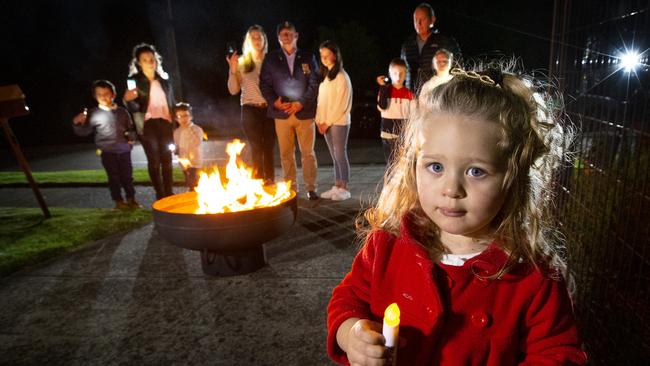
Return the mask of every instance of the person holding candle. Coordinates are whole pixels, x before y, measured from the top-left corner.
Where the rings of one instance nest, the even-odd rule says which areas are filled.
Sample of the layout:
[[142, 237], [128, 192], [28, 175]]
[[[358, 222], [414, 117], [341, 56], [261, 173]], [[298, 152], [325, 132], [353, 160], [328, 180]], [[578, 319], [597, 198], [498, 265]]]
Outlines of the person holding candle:
[[274, 119], [266, 115], [268, 106], [260, 89], [260, 70], [268, 49], [268, 43], [266, 34], [260, 25], [253, 25], [247, 30], [243, 46], [243, 54], [241, 58], [235, 50], [226, 59], [229, 65], [228, 88], [231, 95], [235, 95], [241, 92], [240, 100], [241, 106], [241, 122], [248, 141], [251, 147], [251, 154], [253, 170], [253, 177], [257, 179], [263, 179], [266, 185], [273, 184], [275, 180], [274, 159], [274, 151], [276, 136]]
[[526, 76], [513, 74], [503, 67], [474, 71], [452, 69], [451, 80], [429, 91], [418, 105], [405, 128], [405, 135], [394, 164], [386, 174], [383, 188], [375, 206], [364, 212], [367, 223], [360, 233], [367, 238], [350, 271], [333, 291], [328, 307], [328, 354], [335, 362], [356, 365], [382, 365], [387, 362], [386, 339], [382, 334], [382, 317], [389, 304], [396, 303], [400, 311], [397, 365], [584, 365], [587, 357], [581, 349], [570, 297], [563, 276], [565, 267], [559, 255], [562, 246], [551, 227], [552, 185], [560, 164], [567, 159], [566, 149], [572, 134], [556, 108], [560, 104], [544, 92], [549, 89]]
[[126, 91], [123, 98], [128, 110], [132, 113], [136, 121], [136, 125], [140, 124], [139, 119], [143, 120], [143, 130], [140, 139], [147, 158], [148, 172], [156, 194], [156, 199], [160, 199], [168, 196], [173, 195], [172, 158], [172, 153], [169, 147], [173, 142], [173, 120], [171, 114], [174, 104], [173, 88], [167, 74], [162, 67], [162, 58], [153, 45], [142, 43], [133, 48], [133, 57], [130, 64], [129, 80], [134, 80]]
[[[130, 209], [141, 208], [140, 204], [135, 200], [135, 191], [132, 175], [133, 171], [131, 157], [131, 152], [135, 137], [134, 127], [128, 111], [114, 103], [116, 92], [114, 84], [107, 80], [97, 80], [92, 83], [92, 93], [97, 103], [97, 107], [82, 111], [73, 118], [73, 129], [76, 134], [82, 136], [93, 134], [95, 143], [100, 153], [102, 164], [107, 174], [109, 190], [116, 209]], [[126, 202], [123, 200], [122, 189], [124, 190]]]
[[377, 76], [376, 82], [380, 86], [377, 101], [377, 107], [381, 115], [381, 123], [380, 134], [382, 141], [384, 155], [387, 166], [392, 163], [397, 145], [404, 123], [408, 119], [411, 108], [411, 102], [414, 98], [414, 93], [408, 88], [404, 84], [406, 73], [406, 65], [403, 59], [395, 58], [389, 64], [389, 78], [384, 75]]
[[202, 165], [202, 157], [201, 144], [203, 140], [204, 132], [201, 127], [193, 123], [192, 107], [189, 103], [179, 102], [174, 106], [173, 113], [175, 120], [179, 123], [179, 127], [174, 130], [173, 135], [174, 143], [176, 148], [175, 150], [182, 168], [185, 180], [186, 187], [190, 190], [195, 190], [198, 184], [198, 172]]

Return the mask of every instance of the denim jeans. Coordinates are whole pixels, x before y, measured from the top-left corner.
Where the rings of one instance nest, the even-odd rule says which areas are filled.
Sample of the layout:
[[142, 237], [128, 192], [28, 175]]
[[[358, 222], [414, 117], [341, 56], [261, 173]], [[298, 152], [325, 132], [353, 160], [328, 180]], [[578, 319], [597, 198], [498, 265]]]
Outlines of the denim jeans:
[[347, 150], [348, 137], [350, 129], [350, 124], [346, 125], [333, 125], [329, 127], [324, 136], [330, 152], [333, 161], [336, 181], [340, 181], [349, 182], [349, 174], [350, 168]]
[[102, 164], [108, 176], [108, 182], [111, 198], [115, 201], [123, 201], [121, 190], [123, 188], [127, 199], [132, 198], [135, 196], [132, 173], [133, 172], [130, 151], [122, 153], [116, 153], [102, 152], [101, 157]]

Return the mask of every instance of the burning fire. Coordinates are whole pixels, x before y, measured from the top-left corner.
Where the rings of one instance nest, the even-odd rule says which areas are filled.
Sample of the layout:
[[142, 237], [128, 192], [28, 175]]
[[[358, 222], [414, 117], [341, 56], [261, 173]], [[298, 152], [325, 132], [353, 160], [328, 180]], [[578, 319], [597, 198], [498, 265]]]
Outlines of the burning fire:
[[291, 182], [279, 182], [272, 186], [264, 186], [262, 179], [252, 179], [252, 169], [237, 160], [245, 144], [236, 139], [227, 144], [226, 150], [229, 156], [229, 160], [226, 167], [226, 182], [222, 182], [222, 178], [217, 169], [209, 173], [201, 171], [198, 185], [196, 189], [198, 208], [194, 213], [201, 214], [208, 214], [243, 211], [264, 207], [275, 206], [283, 202], [291, 196]]

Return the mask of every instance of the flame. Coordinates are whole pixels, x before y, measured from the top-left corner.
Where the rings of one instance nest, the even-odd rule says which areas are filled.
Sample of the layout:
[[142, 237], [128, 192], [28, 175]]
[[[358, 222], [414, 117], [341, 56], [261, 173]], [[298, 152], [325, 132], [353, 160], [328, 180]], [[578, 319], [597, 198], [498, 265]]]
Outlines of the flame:
[[395, 303], [391, 303], [385, 310], [384, 319], [384, 323], [389, 326], [392, 327], [398, 326], [400, 323], [400, 311], [399, 306]]
[[208, 173], [203, 170], [200, 174], [199, 183], [195, 190], [197, 194], [198, 208], [195, 213], [200, 214], [208, 214], [243, 211], [263, 207], [275, 206], [283, 202], [291, 196], [291, 182], [279, 182], [272, 186], [265, 187], [262, 179], [252, 179], [252, 169], [237, 160], [245, 144], [236, 139], [227, 144], [226, 150], [229, 156], [229, 160], [226, 167], [225, 182], [223, 181], [218, 169]]

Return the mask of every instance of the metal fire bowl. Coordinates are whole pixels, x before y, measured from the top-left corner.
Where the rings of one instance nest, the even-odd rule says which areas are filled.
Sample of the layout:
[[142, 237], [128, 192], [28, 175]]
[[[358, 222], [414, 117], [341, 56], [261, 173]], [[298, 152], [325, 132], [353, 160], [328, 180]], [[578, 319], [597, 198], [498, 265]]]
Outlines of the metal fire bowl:
[[204, 273], [211, 275], [226, 276], [248, 273], [263, 267], [266, 262], [262, 244], [279, 236], [295, 223], [297, 211], [297, 200], [296, 193], [292, 191], [290, 198], [277, 206], [267, 207], [245, 211], [215, 214], [193, 214], [197, 207], [196, 192], [181, 193], [158, 200], [153, 205], [153, 218], [158, 233], [171, 244], [187, 249], [200, 251]]

